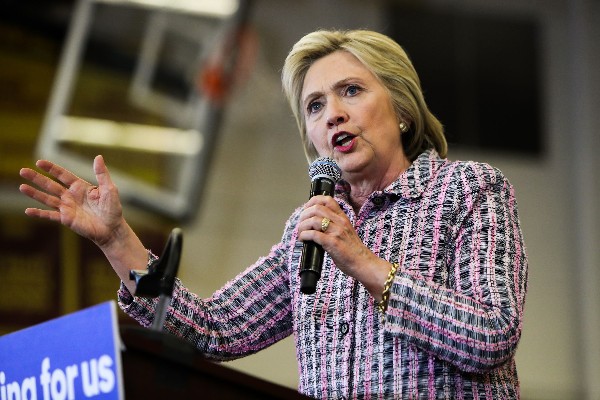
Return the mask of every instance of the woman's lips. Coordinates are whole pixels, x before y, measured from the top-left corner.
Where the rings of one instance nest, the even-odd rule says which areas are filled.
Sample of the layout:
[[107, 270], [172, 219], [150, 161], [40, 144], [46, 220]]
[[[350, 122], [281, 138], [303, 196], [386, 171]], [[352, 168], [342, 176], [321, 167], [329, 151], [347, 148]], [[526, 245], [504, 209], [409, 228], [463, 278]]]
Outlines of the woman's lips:
[[332, 142], [333, 148], [340, 152], [345, 153], [351, 151], [354, 146], [355, 142], [356, 136], [351, 134], [347, 132], [340, 132], [335, 134], [332, 138]]

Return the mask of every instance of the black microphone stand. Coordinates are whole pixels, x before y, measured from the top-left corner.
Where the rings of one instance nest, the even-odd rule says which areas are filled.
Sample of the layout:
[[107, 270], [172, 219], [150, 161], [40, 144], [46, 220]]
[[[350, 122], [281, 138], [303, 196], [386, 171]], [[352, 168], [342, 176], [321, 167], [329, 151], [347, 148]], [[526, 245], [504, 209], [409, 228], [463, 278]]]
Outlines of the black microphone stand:
[[171, 302], [174, 285], [178, 270], [181, 255], [182, 241], [182, 232], [180, 228], [174, 228], [171, 233], [162, 254], [159, 259], [152, 261], [146, 270], [130, 270], [130, 279], [135, 280], [136, 286], [135, 296], [152, 298], [159, 297], [151, 329], [157, 331], [162, 331], [168, 308]]
[[[174, 366], [172, 363], [190, 365], [203, 355], [190, 343], [165, 331], [164, 325], [168, 309], [170, 307], [175, 280], [178, 270], [182, 245], [182, 230], [175, 227], [171, 232], [162, 254], [159, 258], [151, 262], [146, 270], [130, 270], [130, 279], [135, 280], [136, 286], [135, 296], [151, 298], [159, 297], [153, 322], [150, 329], [134, 326], [124, 325], [120, 330], [121, 338], [126, 345], [124, 351], [129, 353], [131, 359], [147, 357], [148, 349], [167, 365]], [[171, 373], [161, 372], [153, 372], [164, 381], [161, 385], [168, 385], [173, 381]], [[188, 381], [188, 375], [186, 375], [185, 385]]]

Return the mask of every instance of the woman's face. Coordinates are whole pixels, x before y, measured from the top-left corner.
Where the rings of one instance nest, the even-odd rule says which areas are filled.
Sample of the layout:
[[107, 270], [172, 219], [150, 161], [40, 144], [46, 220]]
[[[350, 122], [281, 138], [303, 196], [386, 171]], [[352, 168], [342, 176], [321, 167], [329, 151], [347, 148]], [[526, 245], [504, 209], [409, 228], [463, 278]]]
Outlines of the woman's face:
[[376, 77], [353, 55], [344, 51], [337, 51], [315, 61], [306, 73], [302, 93], [302, 102], [307, 134], [320, 156], [328, 156], [336, 160], [343, 172], [343, 178], [352, 183], [367, 180], [379, 180], [398, 176], [398, 168], [405, 167], [407, 161], [401, 143], [399, 121], [394, 111], [389, 93]]

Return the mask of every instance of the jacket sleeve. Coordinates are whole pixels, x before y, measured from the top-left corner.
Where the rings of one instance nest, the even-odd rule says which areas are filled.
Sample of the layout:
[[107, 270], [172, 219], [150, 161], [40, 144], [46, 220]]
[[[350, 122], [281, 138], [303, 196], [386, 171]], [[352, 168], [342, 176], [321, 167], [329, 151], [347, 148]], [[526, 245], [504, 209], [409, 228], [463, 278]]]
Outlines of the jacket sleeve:
[[521, 334], [524, 303], [527, 285], [527, 262], [513, 188], [500, 172], [484, 164], [471, 164], [455, 173], [458, 189], [449, 201], [453, 203], [448, 232], [449, 239], [444, 250], [444, 267], [448, 276], [447, 282], [443, 285], [425, 279], [417, 272], [400, 268], [392, 285], [386, 320], [386, 329], [404, 338], [411, 343], [467, 372], [483, 373], [501, 365], [513, 357]]
[[[285, 250], [283, 242], [272, 247], [268, 256], [259, 260], [207, 299], [202, 299], [187, 289], [177, 279], [172, 299], [165, 323], [165, 330], [193, 344], [209, 358], [222, 361], [238, 358], [254, 353], [292, 334], [292, 322], [288, 272], [285, 263]], [[144, 326], [150, 326], [152, 322], [157, 300], [133, 297], [122, 284], [118, 294], [120, 307], [130, 316]]]

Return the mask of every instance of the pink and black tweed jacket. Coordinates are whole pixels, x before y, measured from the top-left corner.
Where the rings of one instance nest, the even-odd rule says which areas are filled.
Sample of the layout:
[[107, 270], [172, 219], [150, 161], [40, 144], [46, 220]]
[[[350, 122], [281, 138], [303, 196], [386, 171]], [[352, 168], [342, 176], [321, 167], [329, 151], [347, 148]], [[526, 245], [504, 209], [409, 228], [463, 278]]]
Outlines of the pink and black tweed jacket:
[[[499, 170], [482, 163], [450, 161], [440, 158], [435, 151], [429, 150], [420, 155], [408, 170], [383, 191], [373, 193], [357, 215], [347, 201], [347, 184], [338, 183], [336, 198], [365, 244], [381, 258], [400, 265], [392, 286], [388, 310], [383, 324], [373, 299], [361, 284], [336, 268], [327, 255], [315, 295], [302, 295], [299, 290], [299, 268], [302, 245], [297, 239], [296, 223], [301, 209], [296, 210], [287, 222], [281, 242], [272, 247], [271, 251], [210, 297], [203, 299], [191, 293], [178, 280], [166, 324], [167, 330], [191, 342], [208, 357], [217, 360], [229, 360], [254, 353], [290, 335], [294, 335], [299, 369], [299, 391], [311, 397], [327, 399], [519, 399], [519, 386], [514, 357], [521, 333], [527, 281], [527, 262], [513, 188]], [[119, 294], [120, 306], [142, 325], [151, 325], [155, 302], [132, 297], [122, 284]]]

